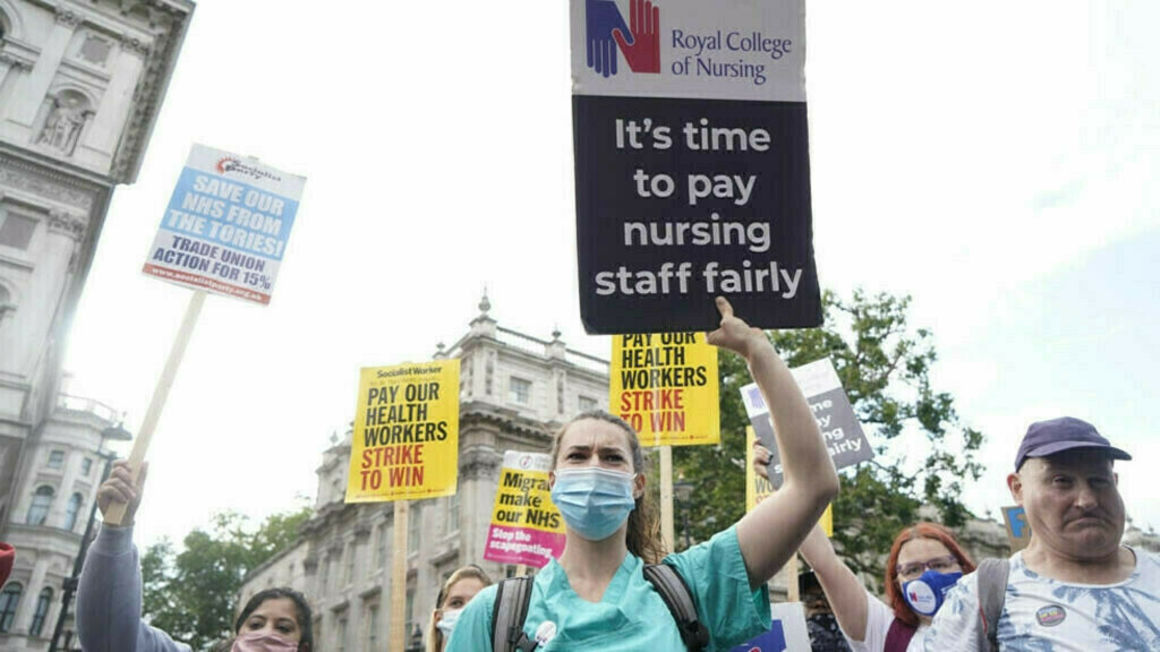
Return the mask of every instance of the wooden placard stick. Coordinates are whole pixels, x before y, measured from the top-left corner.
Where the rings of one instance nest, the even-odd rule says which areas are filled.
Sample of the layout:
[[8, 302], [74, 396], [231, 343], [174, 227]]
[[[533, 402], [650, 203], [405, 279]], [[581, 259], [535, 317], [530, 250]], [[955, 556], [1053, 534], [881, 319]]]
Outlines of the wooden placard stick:
[[661, 526], [663, 543], [667, 551], [674, 551], [674, 516], [673, 495], [672, 446], [660, 446], [660, 480]]
[[407, 573], [409, 500], [396, 500], [394, 504], [394, 530], [393, 539], [394, 545], [392, 570], [391, 613], [389, 650], [404, 650], [406, 646], [406, 595]]
[[[129, 460], [132, 482], [135, 486], [155, 428], [158, 422], [170, 389], [197, 320], [206, 296], [204, 291], [197, 290], [193, 292], [188, 303], [184, 317], [173, 343], [161, 376], [155, 388], [145, 417], [134, 443]], [[127, 503], [113, 502], [106, 513], [103, 520], [107, 524], [120, 525], [125, 515]]]
[[799, 582], [800, 564], [796, 551], [787, 562], [787, 602], [799, 602], [801, 598], [799, 588]]

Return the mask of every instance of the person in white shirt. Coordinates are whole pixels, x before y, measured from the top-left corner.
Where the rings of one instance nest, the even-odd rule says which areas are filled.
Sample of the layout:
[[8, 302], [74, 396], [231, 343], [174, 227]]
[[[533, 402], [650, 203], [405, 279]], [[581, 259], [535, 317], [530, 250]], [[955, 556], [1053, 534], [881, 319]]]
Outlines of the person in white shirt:
[[1027, 548], [1013, 555], [1007, 562], [1008, 579], [994, 623], [985, 620], [980, 598], [1003, 588], [989, 580], [980, 580], [981, 573], [966, 577], [947, 595], [947, 603], [934, 621], [923, 648], [929, 652], [951, 649], [1062, 650], [1160, 650], [1160, 557], [1121, 544], [1125, 523], [1125, 513], [1113, 461], [1132, 458], [1100, 435], [1092, 425], [1075, 418], [1065, 417], [1030, 425], [1015, 459], [1015, 471], [1008, 476], [1008, 485], [1016, 502], [1024, 507], [1031, 534]]
[[[963, 574], [974, 570], [976, 566], [948, 529], [935, 523], [919, 522], [900, 531], [892, 544], [885, 569], [886, 604], [868, 591], [849, 567], [840, 559], [820, 526], [815, 525], [798, 550], [813, 570], [824, 591], [839, 625], [853, 652], [904, 652], [908, 650], [920, 650], [932, 618], [941, 607], [945, 594]], [[768, 479], [767, 466], [771, 451], [755, 442], [754, 468], [758, 474]]]

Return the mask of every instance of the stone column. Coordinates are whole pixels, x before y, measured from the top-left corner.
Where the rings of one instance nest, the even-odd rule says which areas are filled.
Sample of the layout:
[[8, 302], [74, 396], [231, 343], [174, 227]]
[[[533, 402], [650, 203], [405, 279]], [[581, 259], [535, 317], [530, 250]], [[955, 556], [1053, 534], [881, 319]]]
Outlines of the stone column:
[[56, 21], [30, 74], [22, 80], [22, 86], [16, 89], [13, 99], [14, 106], [11, 116], [14, 121], [31, 128], [36, 117], [38, 107], [46, 95], [56, 74], [73, 34], [82, 21], [83, 17], [68, 8], [58, 7], [56, 11]]
[[98, 151], [111, 157], [122, 134], [129, 126], [126, 122], [133, 105], [133, 96], [139, 82], [145, 61], [150, 51], [149, 45], [135, 38], [126, 37], [121, 40], [119, 52], [112, 67], [109, 85], [102, 96], [89, 129], [83, 136], [81, 145]]
[[483, 564], [483, 553], [491, 517], [495, 491], [498, 484], [502, 455], [492, 447], [472, 449], [468, 454], [460, 456], [460, 511], [466, 517], [461, 517], [461, 557], [465, 563], [476, 563]]
[[[362, 621], [363, 601], [360, 595], [363, 588], [362, 580], [365, 576], [360, 573], [359, 554], [365, 547], [366, 536], [356, 523], [355, 531], [348, 543], [348, 548], [351, 559], [344, 560], [348, 568], [353, 566], [349, 583], [345, 586], [348, 596], [348, 643], [352, 649], [360, 649], [363, 641], [362, 634]], [[347, 572], [345, 567], [342, 572]]]
[[[82, 214], [57, 210], [51, 210], [47, 220], [47, 236], [42, 260], [49, 261], [51, 265], [45, 265], [44, 275], [36, 284], [45, 297], [59, 297], [68, 290], [69, 283], [76, 271], [78, 246], [83, 240], [87, 227], [87, 216]], [[46, 332], [51, 333], [54, 324], [46, 323]], [[44, 315], [48, 319], [52, 319], [53, 315]]]
[[[35, 561], [31, 576], [25, 590], [25, 595], [18, 606], [13, 623], [13, 633], [28, 633], [40, 593], [43, 588], [48, 565], [48, 560], [43, 550]], [[49, 627], [46, 622], [45, 627]]]

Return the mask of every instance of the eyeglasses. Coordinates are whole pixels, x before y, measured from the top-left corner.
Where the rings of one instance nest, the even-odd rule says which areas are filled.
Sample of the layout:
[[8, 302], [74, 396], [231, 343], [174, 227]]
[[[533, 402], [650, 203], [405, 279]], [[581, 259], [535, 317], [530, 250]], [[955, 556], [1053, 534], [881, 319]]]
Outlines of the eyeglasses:
[[942, 573], [947, 572], [959, 566], [958, 560], [952, 555], [944, 556], [933, 558], [924, 562], [912, 562], [904, 565], [900, 564], [896, 566], [896, 571], [899, 576], [905, 578], [912, 578], [920, 576], [927, 569]]

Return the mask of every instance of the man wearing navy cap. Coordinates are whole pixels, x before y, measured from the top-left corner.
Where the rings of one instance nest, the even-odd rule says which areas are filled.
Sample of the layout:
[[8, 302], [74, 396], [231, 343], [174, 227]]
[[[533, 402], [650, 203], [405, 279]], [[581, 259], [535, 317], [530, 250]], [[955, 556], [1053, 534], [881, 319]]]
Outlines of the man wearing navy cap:
[[[1121, 545], [1125, 522], [1124, 503], [1118, 491], [1114, 460], [1131, 460], [1130, 454], [1111, 445], [1091, 424], [1075, 418], [1065, 417], [1031, 424], [1015, 457], [1015, 471], [1008, 476], [1008, 485], [1016, 502], [1024, 507], [1032, 535], [1028, 547], [1009, 558], [1005, 592], [1001, 580], [985, 580], [980, 588], [980, 571], [965, 577], [950, 591], [924, 642], [926, 651], [986, 649], [986, 627], [993, 627], [1000, 650], [1160, 650], [1160, 556]], [[980, 611], [980, 593], [996, 595], [998, 623], [985, 626]]]

